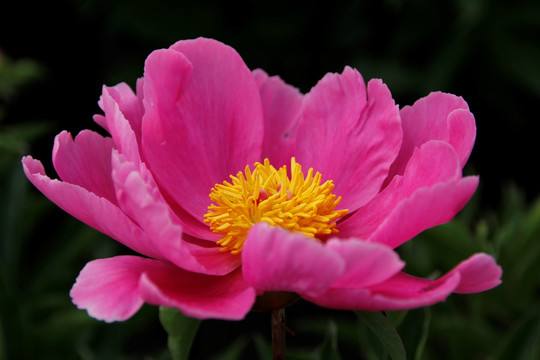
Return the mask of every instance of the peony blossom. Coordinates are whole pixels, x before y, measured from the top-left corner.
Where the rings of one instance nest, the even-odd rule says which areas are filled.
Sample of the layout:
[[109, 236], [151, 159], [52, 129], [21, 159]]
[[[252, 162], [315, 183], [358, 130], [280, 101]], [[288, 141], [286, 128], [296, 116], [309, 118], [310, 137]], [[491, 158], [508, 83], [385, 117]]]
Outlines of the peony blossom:
[[95, 115], [94, 120], [110, 134], [109, 138], [89, 130], [82, 130], [74, 139], [66, 130], [55, 137], [52, 158], [59, 180], [48, 178], [41, 163], [27, 155], [22, 161], [27, 178], [47, 197], [71, 215], [141, 254], [93, 260], [82, 269], [70, 293], [74, 303], [97, 319], [112, 321], [128, 319], [145, 303], [175, 308], [194, 318], [242, 319], [253, 307], [279, 308], [299, 297], [327, 308], [373, 311], [407, 309], [430, 305], [444, 300], [452, 293], [476, 293], [498, 286], [502, 271], [491, 256], [482, 253], [473, 255], [436, 280], [414, 277], [404, 272], [404, 264], [394, 249], [424, 230], [451, 220], [468, 201], [478, 186], [478, 176], [461, 176], [475, 141], [475, 120], [463, 98], [437, 91], [400, 110], [383, 81], [372, 79], [366, 84], [358, 71], [347, 66], [341, 74], [328, 73], [305, 95], [275, 76], [269, 76], [261, 70], [250, 71], [235, 50], [215, 40], [201, 38], [181, 42], [151, 53], [145, 63], [144, 76], [137, 81], [135, 93], [124, 83], [104, 88], [99, 104], [105, 115]]

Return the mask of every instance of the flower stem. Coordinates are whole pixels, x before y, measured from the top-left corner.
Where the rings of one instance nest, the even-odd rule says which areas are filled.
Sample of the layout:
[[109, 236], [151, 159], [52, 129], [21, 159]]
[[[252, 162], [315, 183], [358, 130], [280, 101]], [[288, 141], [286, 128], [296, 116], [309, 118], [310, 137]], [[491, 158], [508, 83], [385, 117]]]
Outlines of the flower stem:
[[273, 309], [271, 313], [272, 340], [273, 360], [284, 360], [286, 356], [286, 336], [285, 315], [285, 311], [283, 307], [278, 309]]

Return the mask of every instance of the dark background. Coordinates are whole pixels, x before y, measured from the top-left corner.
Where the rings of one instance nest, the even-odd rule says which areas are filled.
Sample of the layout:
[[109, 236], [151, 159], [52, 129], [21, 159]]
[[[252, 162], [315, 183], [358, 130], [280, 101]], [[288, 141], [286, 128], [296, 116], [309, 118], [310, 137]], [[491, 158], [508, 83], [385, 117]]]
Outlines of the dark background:
[[[526, 359], [536, 348], [527, 348], [540, 334], [538, 266], [532, 267], [540, 258], [538, 223], [540, 211], [535, 201], [540, 194], [537, 174], [539, 147], [537, 127], [540, 91], [540, 1], [437, 0], [331, 1], [322, 6], [281, 1], [238, 2], [226, 1], [168, 1], [88, 0], [84, 1], [3, 2], [0, 6], [0, 55], [9, 63], [0, 82], [20, 71], [23, 81], [0, 91], [2, 262], [2, 285], [0, 295], [0, 358], [131, 359], [167, 358], [163, 351], [166, 337], [157, 320], [157, 309], [147, 306], [129, 322], [107, 325], [89, 318], [70, 303], [68, 291], [83, 263], [95, 258], [127, 253], [125, 249], [65, 215], [29, 186], [20, 168], [20, 156], [30, 154], [42, 161], [52, 177], [54, 173], [50, 160], [54, 135], [65, 129], [74, 134], [85, 128], [101, 131], [92, 119], [102, 87], [124, 81], [133, 86], [137, 77], [142, 76], [145, 57], [154, 49], [167, 47], [178, 40], [202, 36], [215, 38], [234, 47], [250, 68], [261, 68], [306, 92], [327, 72], [341, 72], [346, 64], [357, 68], [367, 80], [381, 77], [402, 107], [437, 89], [464, 97], [477, 120], [478, 138], [465, 173], [481, 175], [481, 186], [472, 204], [454, 223], [419, 238], [417, 250], [403, 249], [403, 257], [418, 260], [411, 268], [425, 276], [436, 267], [446, 270], [477, 250], [495, 254], [505, 269], [507, 287], [466, 300], [462, 297], [434, 307], [428, 342], [424, 353], [427, 358], [520, 358]], [[297, 346], [307, 346], [333, 337], [329, 321], [338, 323], [341, 354], [356, 341], [368, 346], [349, 331], [357, 325], [354, 315], [323, 310], [301, 303], [297, 308]], [[266, 325], [267, 314], [251, 314], [245, 322], [233, 323], [214, 321], [203, 323], [194, 351], [202, 359], [214, 352], [205, 339], [212, 339], [215, 349], [234, 348], [261, 349], [261, 339], [251, 336]], [[411, 311], [399, 331], [411, 356], [418, 350], [428, 313], [424, 310]], [[317, 334], [303, 337], [298, 329]]]

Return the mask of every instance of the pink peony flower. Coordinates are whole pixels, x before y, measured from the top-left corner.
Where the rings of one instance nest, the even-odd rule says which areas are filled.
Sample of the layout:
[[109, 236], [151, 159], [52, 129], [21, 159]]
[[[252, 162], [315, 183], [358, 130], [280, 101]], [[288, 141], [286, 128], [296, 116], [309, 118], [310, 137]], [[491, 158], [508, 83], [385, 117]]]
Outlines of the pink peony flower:
[[235, 50], [212, 39], [200, 39], [177, 42], [168, 49], [156, 50], [146, 59], [144, 77], [137, 81], [136, 94], [124, 83], [104, 88], [99, 104], [105, 114], [93, 117], [112, 137], [105, 137], [86, 129], [74, 138], [65, 130], [54, 139], [53, 164], [62, 181], [48, 178], [41, 163], [27, 155], [22, 161], [27, 178], [52, 201], [72, 215], [142, 255], [93, 260], [84, 267], [70, 293], [74, 303], [95, 318], [111, 321], [128, 319], [145, 303], [177, 308], [186, 315], [198, 318], [242, 319], [253, 307], [282, 307], [297, 296], [325, 307], [373, 311], [416, 308], [443, 301], [451, 293], [472, 293], [487, 290], [500, 284], [501, 268], [486, 254], [475, 254], [435, 281], [414, 277], [402, 272], [404, 266], [394, 249], [424, 230], [449, 221], [467, 202], [477, 188], [478, 178], [461, 176], [475, 139], [475, 121], [463, 98], [437, 91], [400, 110], [381, 80], [364, 81], [357, 71], [347, 66], [341, 74], [326, 74], [307, 95], [260, 70], [250, 71]]

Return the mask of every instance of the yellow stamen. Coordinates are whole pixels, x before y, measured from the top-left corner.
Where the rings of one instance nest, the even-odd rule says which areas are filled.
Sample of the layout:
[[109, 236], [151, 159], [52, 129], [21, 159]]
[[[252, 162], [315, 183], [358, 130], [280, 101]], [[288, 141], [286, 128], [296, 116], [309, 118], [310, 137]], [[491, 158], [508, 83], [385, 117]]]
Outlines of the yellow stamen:
[[305, 178], [300, 164], [292, 157], [291, 161], [290, 178], [287, 174], [287, 166], [283, 166], [277, 171], [266, 158], [263, 164], [255, 162], [255, 169], [251, 171], [249, 165], [245, 168], [244, 173], [240, 172], [235, 176], [230, 176], [232, 182], [225, 181], [221, 184], [216, 184], [209, 195], [212, 202], [204, 216], [204, 222], [209, 224], [212, 232], [224, 235], [217, 243], [222, 246], [221, 251], [229, 251], [234, 254], [240, 253], [249, 230], [252, 225], [258, 222], [266, 222], [273, 226], [278, 226], [294, 232], [298, 232], [315, 239], [320, 236], [339, 232], [335, 229], [336, 221], [347, 213], [348, 209], [334, 210], [342, 199], [331, 193], [334, 185], [331, 180], [325, 182], [321, 185], [322, 175], [310, 168]]

